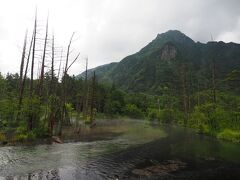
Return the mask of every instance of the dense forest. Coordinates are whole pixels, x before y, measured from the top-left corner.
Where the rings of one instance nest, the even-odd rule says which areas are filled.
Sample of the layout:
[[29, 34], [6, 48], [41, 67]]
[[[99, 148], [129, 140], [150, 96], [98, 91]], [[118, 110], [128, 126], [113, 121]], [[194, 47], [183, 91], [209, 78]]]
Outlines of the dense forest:
[[[240, 45], [235, 43], [228, 43], [211, 41], [205, 44], [199, 42], [195, 43], [192, 39], [179, 31], [175, 30], [171, 30], [164, 33], [158, 34], [156, 38], [145, 47], [135, 54], [128, 56], [118, 63], [112, 63], [89, 70], [90, 78], [94, 72], [99, 75], [99, 82], [106, 82], [113, 83], [119, 88], [127, 92], [134, 93], [142, 93], [155, 96], [149, 104], [143, 108], [141, 105], [135, 104], [144, 114], [147, 119], [157, 119], [162, 122], [172, 123], [176, 123], [195, 128], [202, 132], [221, 138], [239, 141], [239, 102], [240, 54]], [[142, 103], [146, 100], [142, 96]], [[78, 76], [83, 78], [83, 73]]]
[[[76, 121], [81, 121], [90, 126], [94, 125], [94, 118], [119, 117], [125, 117], [144, 119], [161, 123], [176, 124], [197, 129], [198, 132], [237, 142], [240, 142], [240, 105], [239, 82], [240, 74], [239, 63], [240, 56], [239, 52], [240, 46], [232, 43], [228, 44], [212, 42], [206, 44], [196, 43], [179, 31], [170, 31], [164, 34], [158, 35], [156, 39], [136, 54], [127, 57], [119, 63], [115, 63], [88, 70], [88, 64], [86, 60], [86, 71], [77, 76], [68, 76], [68, 70], [78, 58], [79, 54], [70, 61], [71, 45], [74, 36], [74, 32], [67, 47], [66, 55], [59, 60], [54, 42], [54, 35], [49, 36], [47, 23], [42, 45], [40, 66], [36, 74], [36, 49], [38, 41], [38, 33], [37, 19], [35, 19], [34, 29], [30, 42], [27, 41], [27, 33], [24, 41], [20, 68], [19, 73], [4, 76], [0, 75], [0, 141], [21, 141], [47, 137], [54, 135], [61, 136], [63, 127], [72, 125], [71, 120], [73, 116]], [[60, 67], [56, 67], [56, 60]]]
[[[4, 142], [11, 141], [17, 141], [32, 140], [43, 137], [50, 137], [53, 135], [57, 135], [61, 136], [62, 132], [62, 127], [66, 125], [70, 125], [70, 114], [74, 110], [77, 115], [80, 116], [80, 111], [85, 122], [91, 124], [94, 118], [95, 110], [95, 96], [96, 80], [94, 75], [90, 83], [87, 79], [87, 75], [85, 81], [78, 80], [78, 81], [68, 75], [68, 71], [74, 63], [78, 60], [80, 53], [78, 53], [74, 58], [70, 55], [73, 51], [71, 46], [74, 36], [73, 32], [66, 50], [66, 55], [63, 55], [63, 49], [62, 47], [59, 53], [59, 49], [55, 44], [54, 33], [50, 37], [48, 30], [48, 19], [47, 21], [44, 34], [43, 36], [38, 25], [37, 16], [36, 14], [33, 31], [30, 41], [27, 32], [26, 33], [23, 45], [22, 54], [19, 73], [13, 74], [7, 74], [5, 78], [0, 74], [0, 89], [1, 93], [0, 102], [0, 124], [1, 130], [0, 137], [0, 141]], [[87, 60], [86, 62], [86, 69], [87, 67]]]

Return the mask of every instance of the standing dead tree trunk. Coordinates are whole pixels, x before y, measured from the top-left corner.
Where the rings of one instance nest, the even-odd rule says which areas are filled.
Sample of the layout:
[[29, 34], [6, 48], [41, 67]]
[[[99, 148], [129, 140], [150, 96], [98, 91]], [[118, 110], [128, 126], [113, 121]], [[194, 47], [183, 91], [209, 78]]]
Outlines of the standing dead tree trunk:
[[83, 111], [83, 115], [84, 119], [87, 119], [88, 113], [88, 58], [86, 58], [86, 64], [85, 75], [85, 79], [84, 94], [84, 100]]
[[41, 72], [40, 76], [39, 89], [38, 88], [39, 92], [39, 97], [43, 96], [42, 95], [43, 88], [44, 72], [45, 64], [46, 50], [47, 46], [48, 30], [48, 20], [47, 18], [46, 31], [44, 43], [44, 46], [42, 59]]
[[92, 123], [94, 119], [94, 112], [95, 104], [96, 98], [95, 100], [96, 96], [95, 98], [96, 86], [96, 79], [95, 72], [94, 70], [92, 81], [92, 88], [91, 97], [90, 112], [90, 123]]
[[69, 59], [71, 46], [74, 35], [74, 33], [73, 33], [70, 39], [67, 50], [66, 61], [64, 70], [62, 80], [62, 94], [61, 99], [62, 105], [61, 118], [59, 124], [58, 136], [59, 135], [61, 135], [62, 130], [62, 126], [64, 119], [65, 121], [66, 111], [66, 106], [65, 108], [66, 100], [66, 79], [69, 68], [74, 64], [80, 55], [80, 52], [72, 62], [69, 66], [68, 63], [69, 65]]
[[54, 36], [53, 34], [52, 41], [52, 49], [51, 66], [51, 77], [50, 88], [49, 93], [51, 97], [50, 104], [50, 114], [48, 124], [49, 131], [52, 136], [53, 132], [53, 128], [55, 123], [56, 112], [55, 107], [56, 107], [54, 100], [55, 91], [54, 76], [54, 54], [55, 56], [54, 51], [55, 53], [54, 44]]
[[55, 56], [54, 52], [55, 54], [54, 43], [54, 36], [53, 34], [52, 41], [52, 50], [51, 65], [51, 76], [50, 91], [50, 95], [53, 94], [54, 90], [55, 90], [54, 77], [55, 77], [54, 74], [54, 54]]
[[35, 18], [34, 28], [33, 32], [34, 30], [33, 35], [33, 46], [32, 57], [31, 72], [30, 87], [30, 97], [32, 97], [33, 93], [33, 84], [34, 68], [35, 53], [36, 41], [37, 25], [37, 15], [36, 13]]
[[[21, 76], [20, 80], [19, 97], [18, 108], [18, 112], [16, 118], [18, 122], [19, 118], [19, 117], [21, 109], [23, 97], [25, 85], [26, 79], [28, 68], [31, 52], [33, 39], [33, 35], [31, 41], [31, 43], [30, 44], [28, 53], [27, 58], [25, 70], [24, 75], [23, 72], [24, 66], [24, 62], [21, 63], [20, 76]], [[25, 49], [24, 58], [22, 54], [22, 62], [26, 55], [26, 49], [27, 39], [27, 35], [26, 35], [24, 44], [25, 48], [23, 49]]]
[[16, 118], [18, 122], [19, 118], [19, 117], [21, 109], [23, 92], [22, 93], [23, 86], [22, 88], [23, 84], [23, 72], [25, 60], [26, 53], [27, 37], [27, 32], [26, 30], [25, 37], [23, 47], [21, 62], [20, 69], [19, 87], [19, 91], [18, 106], [18, 110]]
[[30, 112], [28, 124], [28, 129], [31, 131], [33, 128], [33, 124], [34, 114], [32, 112], [33, 107], [32, 103], [33, 95], [33, 83], [34, 69], [35, 53], [36, 41], [37, 25], [37, 12], [36, 12], [35, 16], [34, 29], [33, 38], [33, 42], [32, 59], [31, 73], [30, 86], [30, 108], [29, 106]]
[[22, 93], [23, 78], [23, 72], [25, 60], [26, 53], [27, 37], [27, 30], [26, 32], [24, 42], [22, 54], [20, 69], [20, 73], [19, 84], [19, 103], [18, 110], [22, 109], [21, 108], [22, 99], [22, 95], [21, 91]]
[[57, 80], [59, 80], [60, 76], [61, 68], [62, 62], [62, 58], [63, 50], [61, 50], [61, 54], [59, 66], [58, 71]]
[[25, 61], [26, 52], [27, 38], [27, 32], [26, 30], [25, 36], [23, 48], [21, 61], [20, 70], [19, 86], [19, 92], [20, 92], [22, 84], [23, 74], [24, 65]]
[[25, 70], [23, 78], [21, 87], [20, 92], [19, 99], [19, 103], [20, 109], [21, 107], [23, 96], [25, 85], [26, 80], [27, 76], [27, 74], [29, 63], [31, 53], [33, 41], [33, 35], [31, 41], [29, 48], [28, 56], [27, 58]]

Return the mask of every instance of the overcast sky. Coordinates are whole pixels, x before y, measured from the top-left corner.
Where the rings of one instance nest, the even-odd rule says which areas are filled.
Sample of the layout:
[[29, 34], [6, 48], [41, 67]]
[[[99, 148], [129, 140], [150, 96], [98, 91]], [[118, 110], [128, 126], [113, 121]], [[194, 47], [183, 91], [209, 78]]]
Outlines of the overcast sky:
[[72, 32], [76, 32], [73, 45], [74, 50], [71, 57], [72, 59], [78, 51], [82, 52], [79, 60], [70, 70], [70, 74], [78, 74], [83, 71], [85, 58], [87, 55], [89, 59], [89, 66], [93, 67], [115, 61], [119, 61], [126, 56], [135, 53], [155, 38], [157, 34], [172, 29], [176, 29], [181, 31], [190, 37], [195, 41], [208, 42], [212, 33], [214, 40], [229, 42], [231, 41], [240, 43], [240, 0], [0, 0], [0, 70], [4, 75], [8, 72], [18, 72], [20, 61], [23, 41], [26, 29], [28, 29], [30, 40], [33, 24], [36, 6], [38, 10], [39, 33], [44, 33], [44, 27], [49, 11], [49, 34], [55, 33], [57, 47], [66, 47]]

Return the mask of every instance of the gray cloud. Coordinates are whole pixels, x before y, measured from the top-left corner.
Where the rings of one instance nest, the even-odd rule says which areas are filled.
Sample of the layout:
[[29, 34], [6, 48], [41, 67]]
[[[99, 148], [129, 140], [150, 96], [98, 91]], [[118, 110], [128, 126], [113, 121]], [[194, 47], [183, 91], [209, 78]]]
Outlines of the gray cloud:
[[[4, 21], [6, 23], [0, 24], [0, 45], [1, 49], [0, 58], [0, 71], [5, 72], [10, 71], [17, 72], [20, 59], [20, 48], [26, 27], [31, 30], [35, 6], [38, 5], [40, 24], [44, 24], [44, 20], [48, 10], [50, 13], [50, 24], [56, 35], [57, 41], [59, 46], [66, 45], [72, 31], [76, 31], [78, 39], [74, 44], [74, 49], [82, 51], [82, 57], [89, 56], [89, 66], [93, 67], [114, 61], [118, 61], [128, 55], [136, 52], [155, 38], [158, 33], [164, 32], [170, 29], [178, 29], [196, 41], [206, 42], [210, 40], [210, 34], [213, 34], [214, 40], [232, 41], [240, 43], [240, 0], [146, 0], [82, 0], [54, 0], [50, 1], [44, 0], [24, 0], [20, 2], [12, 0], [11, 2], [5, 1], [0, 8], [0, 22]], [[83, 58], [71, 69], [71, 73], [77, 74], [83, 70], [84, 66]], [[12, 4], [16, 4], [13, 8]], [[1, 33], [5, 31], [8, 33]]]

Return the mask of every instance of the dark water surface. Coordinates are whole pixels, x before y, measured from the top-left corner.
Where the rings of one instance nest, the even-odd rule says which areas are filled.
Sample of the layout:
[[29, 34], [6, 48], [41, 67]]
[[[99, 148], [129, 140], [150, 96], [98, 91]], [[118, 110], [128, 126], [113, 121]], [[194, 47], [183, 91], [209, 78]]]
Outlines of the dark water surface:
[[150, 125], [143, 121], [131, 120], [126, 121], [112, 120], [110, 123], [105, 121], [99, 121], [94, 129], [95, 135], [91, 136], [91, 132], [80, 138], [84, 141], [70, 143], [46, 145], [3, 147], [0, 148], [0, 179], [64, 179], [68, 180], [75, 179], [240, 179], [240, 145], [216, 140], [205, 136], [196, 134], [191, 130], [178, 127], [170, 127], [159, 125]]

